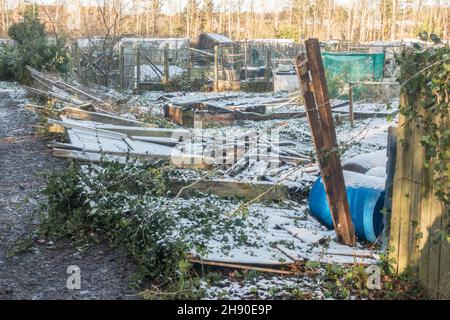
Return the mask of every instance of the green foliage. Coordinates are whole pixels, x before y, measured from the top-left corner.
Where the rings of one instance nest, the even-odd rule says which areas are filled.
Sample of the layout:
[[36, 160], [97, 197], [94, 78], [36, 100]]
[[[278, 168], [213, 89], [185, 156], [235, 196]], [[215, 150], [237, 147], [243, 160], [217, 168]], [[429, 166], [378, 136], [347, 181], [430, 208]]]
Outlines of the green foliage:
[[[198, 196], [195, 200], [170, 198], [170, 179], [182, 177], [182, 173], [170, 167], [156, 167], [152, 164], [143, 164], [129, 159], [123, 164], [114, 162], [80, 167], [74, 163], [66, 171], [53, 173], [47, 177], [47, 185], [44, 192], [49, 201], [42, 209], [41, 235], [56, 239], [67, 237], [72, 239], [81, 246], [105, 240], [109, 241], [112, 245], [123, 249], [137, 265], [135, 280], [151, 280], [158, 288], [147, 292], [148, 297], [157, 298], [161, 296], [192, 298], [199, 293], [198, 278], [193, 272], [187, 259], [188, 253], [192, 250], [202, 255], [207, 251], [207, 243], [212, 239], [219, 241], [232, 241], [236, 245], [258, 246], [253, 240], [248, 238], [248, 227], [256, 228], [260, 227], [248, 222], [246, 217], [227, 218], [227, 213], [236, 203], [219, 199], [213, 196]], [[224, 253], [231, 249], [228, 243], [221, 248]], [[230, 240], [226, 235], [231, 234]]]
[[11, 47], [4, 44], [0, 45], [0, 79], [5, 80], [9, 80], [14, 79], [14, 74], [13, 70], [14, 70], [16, 64], [14, 56], [14, 49]]
[[430, 34], [426, 31], [422, 30], [424, 31], [419, 32], [418, 35], [419, 39], [423, 41], [431, 41], [435, 43], [436, 44], [441, 43], [441, 40], [439, 36], [433, 33], [430, 33]]
[[[447, 209], [446, 213], [450, 215], [450, 131], [449, 127], [450, 119], [449, 111], [450, 99], [450, 47], [446, 46], [440, 46], [424, 49], [418, 45], [413, 48], [402, 52], [396, 59], [401, 67], [398, 81], [402, 84], [401, 91], [407, 100], [400, 107], [400, 111], [405, 117], [405, 128], [410, 132], [413, 124], [423, 131], [421, 143], [425, 151], [425, 159], [424, 164], [425, 168], [430, 168], [432, 175], [435, 194]], [[445, 226], [443, 231], [447, 230], [447, 237], [450, 226]]]
[[95, 242], [105, 239], [109, 240], [112, 244], [125, 249], [137, 263], [141, 277], [162, 278], [167, 281], [176, 278], [180, 263], [186, 260], [187, 248], [186, 244], [182, 238], [173, 236], [173, 229], [174, 223], [159, 197], [167, 193], [166, 182], [168, 170], [142, 166], [130, 161], [126, 164], [114, 163], [106, 164], [102, 167], [90, 166], [81, 170], [77, 165], [73, 164], [65, 171], [51, 174], [47, 179], [47, 185], [43, 193], [48, 197], [48, 204], [43, 215], [41, 232], [52, 238], [70, 237], [80, 243]]
[[9, 36], [15, 41], [14, 47], [2, 46], [0, 57], [0, 78], [5, 79], [13, 79], [26, 84], [31, 81], [30, 76], [26, 70], [26, 66], [30, 66], [39, 70], [67, 72], [69, 64], [69, 57], [63, 38], [49, 39], [45, 33], [44, 26], [37, 18], [34, 7], [29, 7], [24, 14], [23, 21], [13, 24], [8, 31]]
[[330, 264], [325, 267], [324, 280], [324, 293], [326, 297], [331, 297], [341, 299], [348, 299], [353, 297], [359, 299], [407, 299], [416, 298], [418, 299], [422, 297], [422, 291], [413, 273], [410, 269], [399, 275], [391, 272], [389, 264], [380, 264], [380, 289], [369, 289], [367, 285], [371, 272], [367, 272], [367, 266], [361, 265], [346, 266], [334, 264]]

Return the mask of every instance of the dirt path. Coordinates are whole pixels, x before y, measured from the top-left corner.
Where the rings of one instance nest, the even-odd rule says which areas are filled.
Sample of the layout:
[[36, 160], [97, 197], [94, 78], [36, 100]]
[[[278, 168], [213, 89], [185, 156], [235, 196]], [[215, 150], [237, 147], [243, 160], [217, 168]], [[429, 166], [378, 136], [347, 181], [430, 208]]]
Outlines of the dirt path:
[[[65, 161], [51, 157], [46, 141], [33, 135], [34, 115], [23, 108], [26, 98], [25, 92], [8, 83], [0, 83], [0, 299], [121, 299], [133, 292], [129, 287], [128, 277], [132, 272], [132, 265], [124, 259], [119, 251], [110, 249], [107, 245], [99, 245], [81, 252], [67, 242], [59, 242], [55, 244], [48, 242], [39, 243], [35, 241], [23, 251], [11, 254], [19, 243], [23, 247], [39, 222], [35, 213], [45, 198], [39, 193], [45, 185], [41, 173], [56, 170], [63, 170], [68, 165]], [[78, 265], [81, 271], [81, 290], [70, 290], [66, 288], [67, 267], [71, 265]]]

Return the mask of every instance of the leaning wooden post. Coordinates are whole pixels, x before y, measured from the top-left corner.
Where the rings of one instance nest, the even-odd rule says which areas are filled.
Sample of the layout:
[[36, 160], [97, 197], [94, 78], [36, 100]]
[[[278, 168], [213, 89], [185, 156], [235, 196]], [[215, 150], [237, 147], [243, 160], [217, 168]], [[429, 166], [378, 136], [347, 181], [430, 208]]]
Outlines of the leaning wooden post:
[[136, 89], [138, 93], [140, 90], [140, 44], [138, 43], [137, 42], [135, 55], [136, 73]]
[[167, 44], [165, 44], [164, 49], [164, 82], [167, 83], [169, 82], [169, 60], [168, 62], [169, 56], [169, 45]]
[[124, 67], [124, 46], [122, 43], [120, 46], [119, 65], [119, 69], [120, 85], [120, 89], [123, 90], [124, 90], [125, 86], [125, 82]]
[[316, 151], [323, 181], [327, 195], [328, 202], [336, 234], [338, 239], [342, 240], [345, 244], [353, 246], [355, 243], [355, 232], [353, 223], [351, 219], [342, 168], [339, 156], [336, 135], [328, 93], [318, 39], [310, 39], [305, 42], [307, 53], [307, 60], [303, 54], [295, 58], [295, 64], [304, 100], [307, 117], [309, 122]]
[[348, 92], [349, 98], [349, 118], [351, 126], [352, 127], [354, 127], [354, 120], [353, 103], [353, 95], [352, 88], [352, 84], [350, 81], [349, 86], [349, 94]]
[[218, 80], [219, 73], [218, 68], [219, 58], [218, 45], [214, 46], [214, 91], [218, 91]]
[[265, 76], [266, 86], [266, 90], [269, 90], [270, 84], [270, 80], [271, 62], [271, 51], [269, 50], [267, 50], [266, 57], [266, 71]]

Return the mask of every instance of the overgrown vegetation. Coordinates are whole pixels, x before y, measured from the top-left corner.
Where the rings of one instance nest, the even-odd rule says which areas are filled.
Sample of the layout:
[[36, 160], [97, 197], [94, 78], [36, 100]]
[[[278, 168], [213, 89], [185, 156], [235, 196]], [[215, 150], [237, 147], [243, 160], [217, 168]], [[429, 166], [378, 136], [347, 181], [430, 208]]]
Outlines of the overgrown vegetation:
[[59, 37], [50, 39], [46, 33], [43, 25], [39, 20], [37, 16], [37, 10], [35, 6], [30, 6], [25, 10], [23, 21], [13, 24], [8, 31], [9, 36], [14, 40], [14, 45], [10, 46], [3, 44], [0, 49], [0, 78], [4, 80], [15, 80], [27, 84], [32, 80], [26, 68], [27, 65], [39, 70], [56, 71], [64, 73], [68, 71], [69, 65], [69, 55], [65, 45], [65, 40]]
[[[336, 264], [330, 264], [325, 266], [324, 281], [324, 295], [328, 298], [348, 299], [352, 297], [359, 299], [419, 299], [423, 297], [423, 292], [412, 274], [410, 270], [408, 270], [399, 275], [393, 273], [387, 264], [379, 268], [380, 274], [380, 284], [374, 282], [369, 277], [373, 274], [367, 271], [367, 266], [360, 265], [350, 266], [349, 267]], [[368, 288], [368, 283], [375, 286], [372, 288]]]
[[[450, 101], [450, 49], [448, 45], [423, 48], [416, 44], [413, 48], [404, 51], [396, 58], [401, 67], [399, 79], [401, 90], [407, 101], [400, 109], [401, 113], [406, 117], [406, 135], [410, 135], [412, 128], [412, 123], [421, 128], [424, 133], [421, 138], [421, 143], [425, 150], [425, 157], [424, 166], [432, 171], [433, 179], [433, 186], [437, 197], [443, 204], [450, 216], [450, 131], [449, 127], [450, 119], [449, 109]], [[450, 235], [450, 224], [446, 224], [443, 230], [444, 239]]]
[[65, 237], [73, 238], [78, 244], [96, 242], [106, 239], [112, 244], [124, 249], [137, 263], [141, 277], [148, 277], [168, 281], [179, 276], [182, 265], [186, 264], [187, 244], [174, 228], [173, 217], [167, 214], [168, 204], [160, 197], [167, 194], [166, 178], [169, 171], [163, 168], [155, 168], [135, 165], [130, 162], [124, 165], [117, 163], [109, 163], [101, 167], [89, 166], [81, 169], [73, 163], [65, 172], [51, 174], [44, 192], [48, 197], [48, 204], [43, 217], [42, 232], [54, 239]]
[[[246, 228], [253, 225], [243, 223], [245, 216], [237, 216], [227, 219], [226, 214], [232, 210], [233, 201], [223, 201], [213, 196], [201, 196], [191, 200], [171, 198], [169, 176], [176, 177], [178, 173], [173, 169], [129, 160], [122, 164], [115, 162], [80, 167], [73, 163], [65, 172], [55, 172], [47, 177], [47, 185], [43, 193], [48, 197], [48, 203], [42, 210], [42, 223], [40, 233], [54, 240], [67, 237], [72, 239], [81, 246], [106, 240], [115, 246], [124, 250], [135, 262], [138, 268], [135, 280], [150, 280], [162, 288], [177, 293], [176, 297], [189, 297], [188, 293], [195, 294], [198, 280], [192, 272], [191, 265], [187, 260], [189, 252], [207, 253], [206, 243], [211, 239], [224, 242], [223, 251], [231, 250], [227, 240], [238, 246], [243, 245], [256, 246], [246, 233]], [[231, 234], [231, 240], [225, 234]]]

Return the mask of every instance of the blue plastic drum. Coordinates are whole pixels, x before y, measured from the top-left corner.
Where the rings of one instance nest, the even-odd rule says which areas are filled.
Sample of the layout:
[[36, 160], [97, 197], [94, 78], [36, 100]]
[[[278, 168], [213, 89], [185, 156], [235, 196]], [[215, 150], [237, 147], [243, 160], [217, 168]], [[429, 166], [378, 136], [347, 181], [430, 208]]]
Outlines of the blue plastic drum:
[[[381, 178], [348, 171], [344, 171], [344, 177], [351, 216], [355, 229], [355, 233], [359, 240], [366, 240], [371, 242], [375, 242], [383, 230], [383, 217], [382, 210], [384, 206], [385, 188], [385, 180]], [[330, 229], [334, 229], [333, 223], [323, 183], [320, 176], [312, 187], [309, 197], [309, 207], [312, 215]]]

